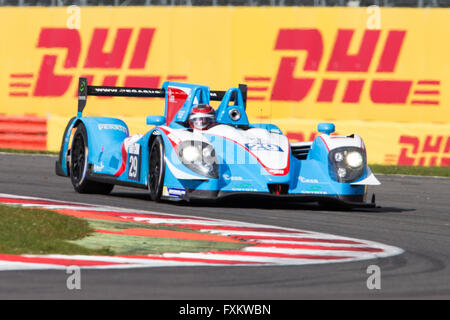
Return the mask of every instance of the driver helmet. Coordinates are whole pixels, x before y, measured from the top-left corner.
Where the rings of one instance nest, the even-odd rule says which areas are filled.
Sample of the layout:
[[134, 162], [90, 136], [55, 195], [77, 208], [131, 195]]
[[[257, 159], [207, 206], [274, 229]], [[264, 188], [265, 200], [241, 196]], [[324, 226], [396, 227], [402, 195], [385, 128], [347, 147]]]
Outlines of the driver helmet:
[[198, 104], [193, 108], [189, 117], [189, 124], [191, 128], [199, 130], [206, 130], [213, 126], [216, 122], [216, 118], [215, 111], [210, 105], [206, 104]]

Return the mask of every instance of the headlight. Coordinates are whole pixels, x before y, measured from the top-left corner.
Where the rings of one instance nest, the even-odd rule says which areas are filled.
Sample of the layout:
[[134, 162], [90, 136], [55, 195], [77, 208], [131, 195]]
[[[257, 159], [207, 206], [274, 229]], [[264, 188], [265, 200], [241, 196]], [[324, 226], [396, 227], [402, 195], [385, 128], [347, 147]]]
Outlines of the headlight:
[[339, 178], [345, 178], [347, 174], [347, 170], [344, 168], [338, 168], [337, 170], [337, 174]]
[[352, 151], [348, 153], [347, 152], [346, 160], [349, 167], [356, 168], [361, 167], [363, 163], [363, 158], [361, 153], [360, 152]]
[[193, 171], [201, 175], [211, 178], [218, 178], [218, 167], [215, 152], [213, 146], [207, 143], [200, 141], [184, 141], [178, 146], [177, 151], [178, 156], [181, 160], [184, 165]]
[[366, 165], [366, 156], [365, 151], [359, 148], [355, 147], [341, 147], [330, 151], [329, 158], [329, 169], [331, 177], [336, 180], [340, 182], [352, 182], [361, 177], [364, 172]]
[[182, 157], [183, 162], [190, 163], [196, 162], [200, 160], [201, 160], [202, 155], [199, 149], [194, 146], [188, 145], [180, 151], [181, 159]]
[[342, 152], [337, 152], [336, 154], [335, 152], [334, 158], [336, 162], [339, 162], [343, 160], [344, 158], [344, 156]]

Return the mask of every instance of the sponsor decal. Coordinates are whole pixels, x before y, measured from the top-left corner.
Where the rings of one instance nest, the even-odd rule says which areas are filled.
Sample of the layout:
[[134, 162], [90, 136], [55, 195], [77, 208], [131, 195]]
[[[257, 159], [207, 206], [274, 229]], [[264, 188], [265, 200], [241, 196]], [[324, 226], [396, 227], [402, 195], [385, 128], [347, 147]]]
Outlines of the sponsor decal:
[[244, 183], [241, 183], [237, 185], [236, 186], [236, 187], [246, 189], [251, 187], [253, 185], [250, 183], [242, 182]]
[[131, 144], [128, 148], [128, 152], [129, 154], [138, 155], [140, 154], [140, 145], [138, 143], [135, 143]]
[[[79, 90], [80, 94], [83, 94], [85, 92], [86, 88], [86, 82], [84, 81], [80, 81]], [[86, 99], [85, 98], [83, 95], [83, 97], [79, 97], [79, 99], [82, 98]]]
[[303, 183], [319, 183], [319, 181], [317, 179], [313, 179], [305, 178], [301, 176], [299, 176], [299, 180]]
[[324, 182], [322, 182], [317, 179], [313, 178], [306, 178], [302, 176], [299, 176], [298, 180], [302, 183], [309, 184], [315, 184], [326, 185], [330, 183], [326, 181]]
[[231, 181], [244, 181], [244, 178], [240, 176], [231, 176], [227, 174], [223, 174], [223, 176], [224, 180]]
[[115, 130], [125, 132], [123, 133], [128, 134], [128, 132], [127, 128], [121, 125], [113, 124], [98, 124], [98, 129], [101, 130]]
[[324, 195], [329, 194], [325, 191], [315, 190], [301, 190], [300, 193], [305, 194], [311, 194]]
[[325, 191], [322, 191], [322, 187], [317, 185], [312, 185], [314, 186], [309, 186], [304, 190], [299, 191], [304, 194], [311, 194], [324, 195], [329, 194]]
[[259, 191], [255, 188], [252, 188], [252, 184], [247, 182], [242, 182], [240, 183], [239, 183], [231, 189], [233, 190], [231, 191], [241, 191], [252, 192], [256, 192]]
[[285, 170], [281, 169], [276, 169], [266, 168], [266, 169], [270, 174], [277, 175], [283, 175], [285, 174]]
[[186, 194], [186, 190], [181, 188], [177, 188], [164, 186], [163, 189], [163, 196], [173, 197], [177, 198], [181, 198]]

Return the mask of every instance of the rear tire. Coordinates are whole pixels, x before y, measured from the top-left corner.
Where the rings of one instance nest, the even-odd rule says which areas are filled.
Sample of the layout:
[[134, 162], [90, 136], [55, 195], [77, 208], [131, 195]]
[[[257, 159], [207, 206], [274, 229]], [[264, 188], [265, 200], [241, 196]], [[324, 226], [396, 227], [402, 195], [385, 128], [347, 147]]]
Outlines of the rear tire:
[[87, 180], [88, 162], [88, 145], [86, 128], [82, 122], [77, 127], [73, 140], [71, 149], [70, 176], [73, 187], [79, 193], [92, 193], [107, 194], [111, 192], [114, 186], [113, 184], [108, 184]]
[[148, 187], [149, 192], [151, 200], [159, 202], [161, 199], [164, 182], [165, 167], [164, 156], [164, 144], [161, 137], [157, 136], [153, 141], [150, 148], [149, 159]]

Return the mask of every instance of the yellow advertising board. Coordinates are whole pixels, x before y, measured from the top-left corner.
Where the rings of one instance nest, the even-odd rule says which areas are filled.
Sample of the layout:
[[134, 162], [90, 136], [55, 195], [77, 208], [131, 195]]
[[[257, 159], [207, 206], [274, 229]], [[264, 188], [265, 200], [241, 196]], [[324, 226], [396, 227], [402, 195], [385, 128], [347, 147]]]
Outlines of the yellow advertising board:
[[[48, 118], [48, 150], [58, 150], [66, 121], [76, 113], [76, 97], [78, 77], [83, 76], [93, 85], [145, 87], [160, 88], [165, 80], [209, 85], [214, 90], [224, 90], [242, 83], [248, 84], [247, 112], [251, 121], [276, 123], [293, 140], [311, 140], [319, 121], [335, 121], [339, 133], [358, 133], [365, 139], [371, 163], [449, 166], [450, 101], [450, 9], [355, 8], [261, 7], [113, 7], [49, 8], [16, 8], [2, 7], [0, 11], [0, 58], [2, 62], [0, 77], [0, 115], [35, 115]], [[145, 115], [164, 113], [164, 101], [160, 98], [152, 99], [89, 97], [84, 115], [121, 117], [128, 123], [132, 132], [146, 131]]]
[[[312, 8], [178, 7], [81, 7], [78, 13], [66, 8], [0, 8], [0, 26], [2, 71], [0, 75], [0, 114], [74, 115], [76, 106], [75, 95], [78, 76], [87, 76], [91, 84], [102, 85], [159, 87], [167, 80], [206, 84], [217, 90], [223, 90], [241, 83], [249, 85], [248, 113], [250, 117], [381, 121], [450, 123], [450, 85], [450, 9], [413, 9], [383, 8], [375, 13], [364, 8]], [[141, 116], [163, 112], [162, 99], [95, 98], [88, 100], [86, 114]]]

